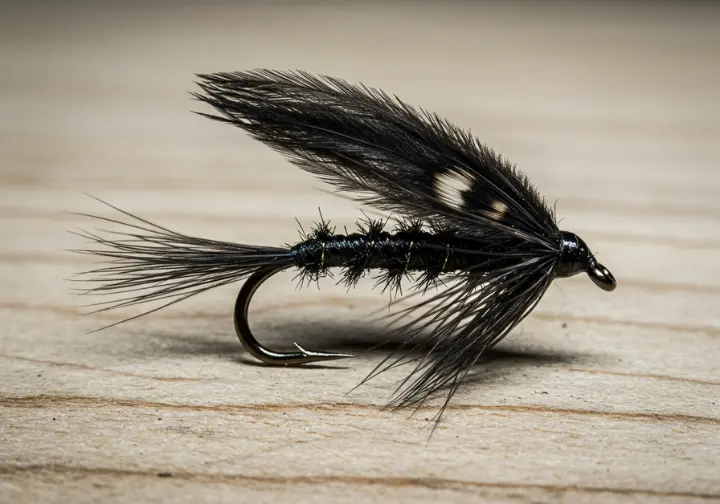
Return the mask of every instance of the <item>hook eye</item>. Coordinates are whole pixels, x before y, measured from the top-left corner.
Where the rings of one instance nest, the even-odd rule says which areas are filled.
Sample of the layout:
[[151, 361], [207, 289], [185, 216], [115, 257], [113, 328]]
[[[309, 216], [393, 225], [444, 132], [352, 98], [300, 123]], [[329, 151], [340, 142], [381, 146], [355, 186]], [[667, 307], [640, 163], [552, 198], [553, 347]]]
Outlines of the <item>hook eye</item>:
[[606, 291], [611, 291], [615, 290], [617, 284], [615, 279], [611, 272], [607, 268], [600, 264], [596, 264], [587, 269], [587, 273], [591, 279], [597, 286]]

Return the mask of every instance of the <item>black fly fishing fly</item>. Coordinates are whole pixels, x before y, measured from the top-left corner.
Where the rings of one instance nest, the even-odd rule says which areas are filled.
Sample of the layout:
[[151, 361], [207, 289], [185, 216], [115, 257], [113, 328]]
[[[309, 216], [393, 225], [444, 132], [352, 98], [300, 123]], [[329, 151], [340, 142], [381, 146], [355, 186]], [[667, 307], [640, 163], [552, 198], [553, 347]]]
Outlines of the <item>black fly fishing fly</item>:
[[247, 321], [248, 305], [256, 289], [270, 276], [290, 268], [297, 268], [302, 281], [314, 281], [337, 270], [348, 287], [355, 285], [368, 272], [377, 271], [377, 285], [396, 293], [406, 278], [422, 300], [389, 318], [392, 336], [402, 342], [363, 381], [402, 364], [415, 364], [390, 399], [389, 407], [421, 406], [434, 391], [447, 391], [437, 421], [473, 365], [532, 311], [555, 278], [569, 277], [584, 272], [601, 289], [612, 292], [617, 284], [612, 274], [597, 261], [584, 241], [574, 233], [559, 229], [554, 214], [524, 174], [465, 131], [438, 116], [374, 89], [335, 78], [299, 72], [260, 70], [198, 75], [201, 93], [191, 93], [218, 113], [201, 115], [241, 128], [252, 137], [285, 155], [291, 162], [365, 203], [398, 216], [396, 228], [387, 230], [387, 221], [367, 218], [358, 223], [357, 232], [337, 234], [324, 219], [292, 246], [267, 246], [230, 243], [183, 235], [112, 206], [124, 217], [115, 219], [85, 215], [117, 224], [122, 230], [80, 233], [97, 247], [77, 251], [107, 258], [111, 264], [82, 274], [80, 279], [92, 282], [83, 294], [121, 295], [119, 299], [93, 304], [100, 311], [157, 301], [162, 305], [111, 325], [145, 315], [216, 287], [244, 280], [236, 301], [234, 318], [237, 335], [248, 352], [266, 364], [293, 365], [350, 357], [346, 354], [303, 349], [280, 353], [264, 347], [254, 338]]

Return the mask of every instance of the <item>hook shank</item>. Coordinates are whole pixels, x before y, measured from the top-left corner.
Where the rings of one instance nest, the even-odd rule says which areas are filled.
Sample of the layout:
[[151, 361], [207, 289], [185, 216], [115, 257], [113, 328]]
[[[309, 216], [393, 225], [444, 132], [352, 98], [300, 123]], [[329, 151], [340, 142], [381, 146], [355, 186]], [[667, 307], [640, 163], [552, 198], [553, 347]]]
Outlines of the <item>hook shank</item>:
[[272, 365], [299, 365], [314, 362], [354, 357], [350, 354], [317, 351], [305, 349], [295, 342], [298, 351], [284, 352], [273, 351], [260, 344], [254, 336], [248, 324], [248, 311], [251, 300], [256, 290], [270, 277], [286, 268], [286, 266], [281, 267], [274, 267], [260, 268], [249, 277], [239, 291], [236, 301], [233, 315], [235, 328], [238, 337], [244, 348], [253, 356], [264, 363]]

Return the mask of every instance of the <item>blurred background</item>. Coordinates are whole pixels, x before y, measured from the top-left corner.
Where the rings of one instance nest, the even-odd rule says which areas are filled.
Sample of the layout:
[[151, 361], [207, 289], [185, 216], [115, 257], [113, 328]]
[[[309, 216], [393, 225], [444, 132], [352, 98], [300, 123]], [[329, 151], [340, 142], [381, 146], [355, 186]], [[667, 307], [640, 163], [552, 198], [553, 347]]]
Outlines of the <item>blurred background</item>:
[[[713, 260], [720, 245], [717, 142], [720, 132], [720, 8], [713, 2], [668, 2], [248, 1], [101, 2], [3, 2], [0, 11], [0, 206], [5, 234], [1, 250], [9, 258], [30, 253], [57, 257], [57, 249], [77, 245], [64, 230], [75, 223], [64, 211], [105, 211], [84, 192], [188, 232], [212, 233], [212, 237], [264, 243], [283, 243], [296, 237], [295, 217], [308, 224], [317, 217], [318, 205], [338, 225], [351, 224], [360, 215], [356, 204], [325, 193], [329, 188], [237, 130], [191, 113], [205, 108], [190, 97], [196, 73], [256, 68], [297, 69], [332, 75], [383, 89], [409, 102], [436, 111], [473, 133], [525, 171], [551, 204], [556, 202], [563, 227], [581, 233], [623, 284], [653, 279], [686, 284], [720, 285], [720, 266]], [[679, 254], [692, 254], [697, 260], [676, 259]]]

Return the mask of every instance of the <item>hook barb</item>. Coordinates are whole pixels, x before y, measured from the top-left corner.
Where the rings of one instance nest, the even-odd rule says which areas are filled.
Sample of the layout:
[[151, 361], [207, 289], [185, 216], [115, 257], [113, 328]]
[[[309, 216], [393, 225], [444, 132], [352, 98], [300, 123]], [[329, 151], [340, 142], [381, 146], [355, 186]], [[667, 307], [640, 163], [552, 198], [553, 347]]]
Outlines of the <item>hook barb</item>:
[[261, 345], [253, 335], [248, 323], [248, 311], [251, 300], [255, 292], [263, 282], [273, 275], [286, 268], [278, 267], [260, 268], [249, 277], [239, 291], [234, 308], [234, 324], [237, 335], [244, 348], [254, 357], [267, 364], [274, 365], [298, 365], [321, 361], [333, 360], [353, 357], [352, 354], [316, 351], [304, 348], [297, 343], [293, 343], [299, 351], [283, 352], [273, 351]]

